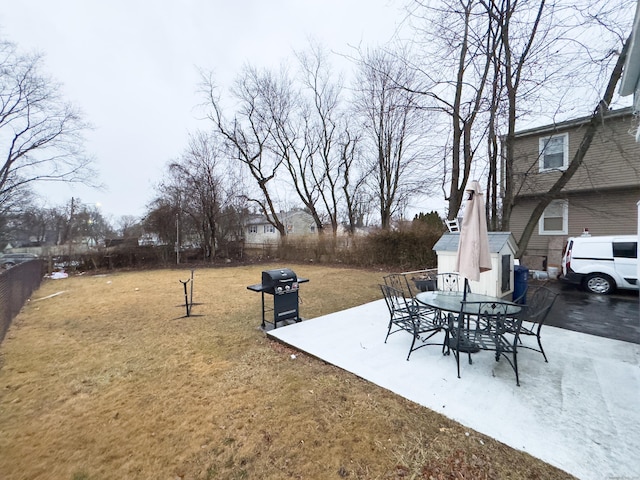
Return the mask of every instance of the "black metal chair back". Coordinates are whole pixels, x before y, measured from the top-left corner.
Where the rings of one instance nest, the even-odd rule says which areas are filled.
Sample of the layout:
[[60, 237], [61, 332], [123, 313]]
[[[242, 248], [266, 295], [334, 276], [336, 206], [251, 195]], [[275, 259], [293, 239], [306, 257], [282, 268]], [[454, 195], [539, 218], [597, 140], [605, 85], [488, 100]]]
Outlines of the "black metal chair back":
[[488, 302], [471, 302], [463, 301], [458, 316], [450, 315], [448, 322], [448, 338], [447, 353], [453, 350], [457, 366], [458, 378], [460, 378], [460, 357], [463, 352], [468, 354], [469, 364], [473, 364], [471, 354], [483, 350], [495, 352], [495, 360], [499, 361], [501, 357], [505, 357], [515, 372], [517, 385], [519, 386], [519, 375], [517, 361], [518, 334], [522, 321], [520, 317], [511, 315], [513, 304], [509, 302], [494, 301]]
[[439, 291], [452, 292], [462, 292], [466, 289], [467, 293], [471, 292], [470, 288], [468, 284], [462, 276], [457, 273], [440, 273], [436, 275], [437, 281], [437, 288]]
[[538, 344], [538, 348], [525, 345], [520, 345], [524, 348], [527, 348], [539, 352], [544, 356], [545, 362], [549, 362], [542, 346], [541, 339], [541, 330], [559, 294], [547, 287], [541, 286], [534, 291], [529, 300], [518, 316], [527, 323], [522, 323], [519, 328], [519, 335], [535, 336]]
[[385, 284], [400, 292], [407, 298], [412, 298], [415, 296], [408, 279], [406, 275], [402, 273], [393, 273], [383, 277]]

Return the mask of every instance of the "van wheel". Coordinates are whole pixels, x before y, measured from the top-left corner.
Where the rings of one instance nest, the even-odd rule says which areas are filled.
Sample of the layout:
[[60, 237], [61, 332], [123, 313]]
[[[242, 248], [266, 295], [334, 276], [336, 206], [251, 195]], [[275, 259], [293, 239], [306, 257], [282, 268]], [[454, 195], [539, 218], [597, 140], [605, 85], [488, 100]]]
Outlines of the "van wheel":
[[596, 294], [600, 294], [604, 295], [612, 293], [615, 288], [615, 284], [613, 279], [607, 275], [598, 273], [594, 273], [587, 276], [584, 283], [585, 288], [589, 291]]

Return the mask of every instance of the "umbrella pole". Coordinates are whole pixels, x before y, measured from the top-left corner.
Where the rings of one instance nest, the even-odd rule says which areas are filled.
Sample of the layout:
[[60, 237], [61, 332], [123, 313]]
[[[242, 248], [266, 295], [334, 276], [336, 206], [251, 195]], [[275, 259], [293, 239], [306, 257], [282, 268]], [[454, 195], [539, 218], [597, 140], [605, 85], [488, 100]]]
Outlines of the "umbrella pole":
[[469, 288], [469, 286], [468, 279], [466, 278], [464, 279], [463, 296], [463, 302], [466, 301], [467, 297], [467, 292]]

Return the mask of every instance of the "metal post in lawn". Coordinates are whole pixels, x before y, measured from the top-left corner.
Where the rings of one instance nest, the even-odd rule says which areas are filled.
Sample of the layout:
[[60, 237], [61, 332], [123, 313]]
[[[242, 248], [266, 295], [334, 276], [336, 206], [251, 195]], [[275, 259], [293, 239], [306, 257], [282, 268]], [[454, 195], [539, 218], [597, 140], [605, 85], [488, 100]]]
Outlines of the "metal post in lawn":
[[193, 295], [194, 275], [194, 269], [192, 269], [191, 272], [191, 277], [190, 282], [191, 280], [190, 287], [190, 298], [189, 305], [190, 305], [189, 309], [191, 309], [193, 305]]
[[189, 299], [187, 291], [187, 285], [190, 281], [189, 279], [185, 281], [178, 280], [183, 284], [184, 288], [184, 294], [185, 300], [186, 316], [189, 317], [190, 315], [190, 310]]

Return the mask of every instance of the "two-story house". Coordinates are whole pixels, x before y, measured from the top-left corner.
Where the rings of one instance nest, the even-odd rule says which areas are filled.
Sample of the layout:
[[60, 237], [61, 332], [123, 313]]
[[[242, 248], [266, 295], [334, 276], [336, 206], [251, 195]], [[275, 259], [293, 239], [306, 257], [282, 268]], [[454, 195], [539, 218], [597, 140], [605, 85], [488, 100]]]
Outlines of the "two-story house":
[[[246, 222], [244, 229], [245, 247], [260, 246], [267, 244], [277, 244], [280, 240], [280, 234], [276, 228], [270, 223], [269, 223], [264, 215], [251, 215]], [[298, 209], [287, 212], [282, 212], [279, 217], [280, 221], [285, 225], [287, 236], [297, 237], [313, 235], [317, 235], [317, 231], [315, 223], [312, 216], [303, 210]]]
[[[554, 199], [545, 210], [530, 240], [522, 261], [527, 266], [537, 269], [560, 264], [563, 247], [568, 237], [580, 235], [586, 230], [593, 235], [632, 234], [638, 232], [636, 204], [640, 198], [640, 144], [636, 143], [634, 138], [637, 125], [632, 107], [609, 112], [600, 126], [582, 164], [562, 192], [561, 198]], [[589, 117], [585, 117], [519, 132], [516, 136], [513, 171], [514, 175], [514, 197], [515, 203], [510, 219], [510, 228], [516, 239], [519, 239], [539, 199], [544, 196], [567, 168], [581, 142]]]

